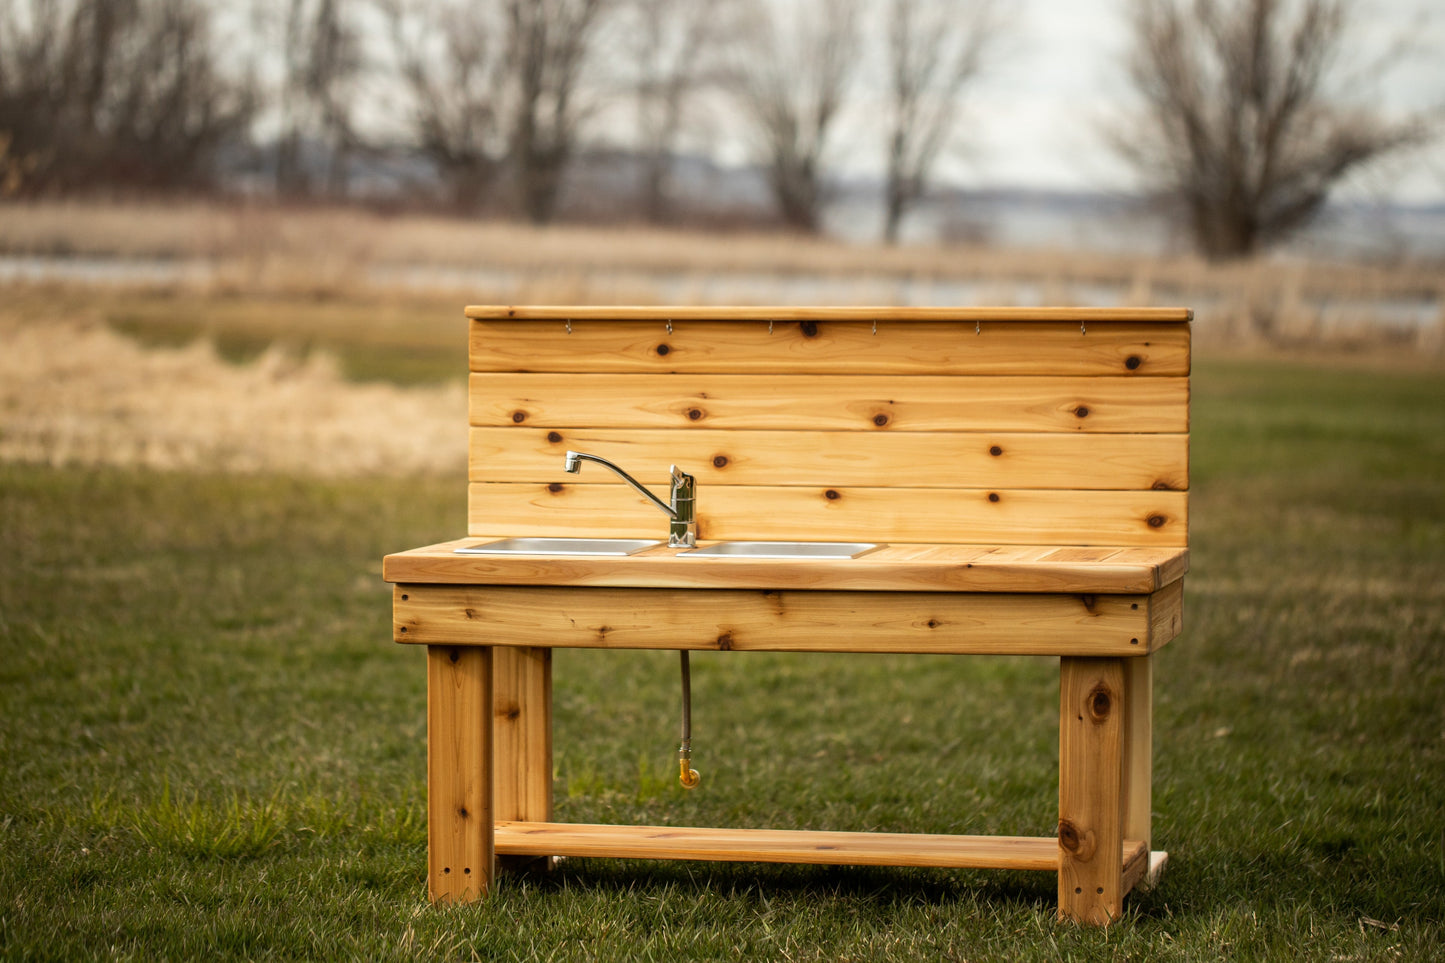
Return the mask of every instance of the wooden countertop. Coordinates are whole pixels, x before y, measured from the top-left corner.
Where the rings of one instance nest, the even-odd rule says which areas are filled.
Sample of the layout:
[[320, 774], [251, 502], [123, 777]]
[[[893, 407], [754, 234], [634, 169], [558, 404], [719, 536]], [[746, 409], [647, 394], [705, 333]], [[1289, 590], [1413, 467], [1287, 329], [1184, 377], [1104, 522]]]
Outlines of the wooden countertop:
[[1181, 578], [1189, 568], [1187, 548], [1016, 546], [988, 546], [952, 544], [892, 544], [854, 559], [817, 559], [797, 560], [679, 557], [679, 550], [662, 546], [628, 557], [564, 557], [457, 555], [454, 548], [491, 541], [494, 537], [474, 537], [454, 540], [385, 556], [382, 577], [392, 583], [718, 589], [1074, 593], [1118, 594], [1151, 593]]

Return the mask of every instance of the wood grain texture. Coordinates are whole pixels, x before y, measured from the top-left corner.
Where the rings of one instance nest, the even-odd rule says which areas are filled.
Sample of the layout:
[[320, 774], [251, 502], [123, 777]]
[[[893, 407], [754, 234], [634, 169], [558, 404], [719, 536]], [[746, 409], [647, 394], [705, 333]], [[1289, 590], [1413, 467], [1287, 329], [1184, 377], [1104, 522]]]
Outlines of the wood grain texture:
[[1066, 657], [1060, 661], [1059, 904], [1059, 917], [1097, 925], [1106, 925], [1122, 915], [1123, 877], [1121, 864], [1115, 857], [1123, 843], [1123, 746], [1127, 709], [1123, 659]]
[[532, 585], [543, 584], [603, 587], [799, 589], [1149, 594], [1188, 571], [1188, 550], [1180, 548], [1060, 548], [1053, 546], [980, 546], [929, 544], [893, 544], [844, 562], [821, 559], [783, 560], [689, 557], [665, 546], [625, 558], [604, 558], [455, 555], [454, 548], [484, 543], [488, 538], [465, 538], [385, 556], [382, 577], [394, 583]]
[[1058, 864], [1058, 847], [1055, 839], [1044, 837], [970, 836], [643, 826], [501, 822], [496, 829], [499, 853], [625, 858], [797, 863], [831, 865], [902, 866], [949, 868], [987, 868], [1056, 871]]
[[486, 895], [492, 889], [494, 870], [492, 691], [492, 650], [488, 648], [441, 646], [427, 649], [428, 887], [432, 901], [468, 901]]
[[862, 322], [804, 322], [776, 327], [770, 335], [766, 324], [702, 321], [678, 323], [670, 334], [656, 322], [575, 321], [569, 334], [561, 323], [473, 321], [470, 327], [470, 370], [499, 372], [930, 375], [1183, 376], [1189, 373], [1189, 327], [1184, 324], [1153, 324], [1137, 322], [1099, 322], [1086, 328], [1074, 322], [998, 322], [962, 323], [894, 322], [874, 335], [871, 324]]
[[896, 433], [753, 431], [622, 429], [543, 429], [471, 428], [469, 439], [469, 477], [472, 482], [516, 482], [623, 485], [622, 480], [607, 471], [585, 468], [579, 476], [568, 476], [561, 467], [567, 449], [585, 451], [630, 467], [634, 475], [655, 479], [664, 491], [669, 464], [677, 464], [710, 490], [717, 485], [892, 487], [900, 483], [919, 488], [1002, 488], [1068, 490], [1184, 490], [1188, 484], [1188, 435], [1171, 434], [958, 433], [954, 432]]
[[474, 426], [522, 428], [671, 428], [896, 431], [1030, 431], [1182, 433], [1188, 431], [1188, 378], [1179, 377], [967, 376], [912, 375], [907, 378], [832, 374], [570, 374], [493, 372], [469, 375], [469, 421]]
[[632, 321], [643, 319], [659, 322], [688, 320], [777, 321], [916, 321], [997, 320], [1020, 321], [1086, 321], [1123, 320], [1169, 324], [1185, 323], [1194, 317], [1191, 309], [1180, 307], [931, 307], [873, 306], [830, 307], [782, 305], [766, 306], [624, 305], [467, 305], [464, 316], [475, 319], [558, 320], [611, 320]]
[[496, 755], [495, 818], [499, 820], [550, 821], [552, 812], [552, 737], [551, 714], [552, 684], [552, 652], [549, 648], [499, 647], [494, 652], [494, 726]]
[[[1152, 727], [1153, 655], [1124, 661], [1125, 714], [1123, 733], [1123, 833], [1125, 837], [1142, 841], [1148, 848], [1152, 843]], [[1125, 887], [1125, 892], [1134, 885], [1130, 881]]]
[[1183, 629], [1183, 580], [1177, 580], [1167, 584], [1150, 598], [1150, 611], [1151, 635], [1157, 639], [1166, 641], [1175, 638]]
[[1147, 596], [869, 592], [637, 589], [447, 585], [399, 586], [394, 607], [394, 639], [403, 644], [714, 650], [1138, 656], [1151, 650]]
[[[908, 488], [714, 486], [698, 489], [699, 538], [724, 540], [753, 539], [851, 540], [1008, 545], [1028, 544], [1182, 547], [1187, 543], [1187, 493], [1171, 491], [1053, 491], [1001, 489], [956, 490]], [[655, 537], [666, 532], [665, 516], [628, 487], [608, 484], [472, 483], [468, 492], [468, 534], [604, 537]]]

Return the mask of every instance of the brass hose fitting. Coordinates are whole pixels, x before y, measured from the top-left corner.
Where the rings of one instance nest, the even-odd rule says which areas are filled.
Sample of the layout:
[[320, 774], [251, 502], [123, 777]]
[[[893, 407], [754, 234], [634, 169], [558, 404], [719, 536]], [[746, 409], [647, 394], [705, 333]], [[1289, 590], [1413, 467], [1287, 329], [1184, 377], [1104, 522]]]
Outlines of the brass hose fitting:
[[689, 746], [685, 745], [679, 748], [678, 754], [680, 783], [684, 788], [689, 790], [697, 788], [700, 783], [700, 773], [690, 767], [690, 759], [691, 751]]

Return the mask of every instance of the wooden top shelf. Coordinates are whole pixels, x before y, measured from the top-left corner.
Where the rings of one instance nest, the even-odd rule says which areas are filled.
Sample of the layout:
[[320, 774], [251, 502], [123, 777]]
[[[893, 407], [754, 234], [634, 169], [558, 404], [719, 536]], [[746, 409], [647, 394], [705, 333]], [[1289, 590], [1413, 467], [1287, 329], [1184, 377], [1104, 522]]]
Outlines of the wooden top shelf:
[[485, 536], [456, 540], [385, 556], [382, 575], [388, 582], [416, 584], [529, 585], [653, 588], [720, 589], [1136, 594], [1151, 593], [1181, 578], [1189, 568], [1187, 548], [1130, 547], [990, 546], [947, 544], [892, 544], [857, 558], [793, 560], [730, 558], [679, 558], [677, 550], [662, 546], [626, 558], [456, 555], [454, 549], [493, 540]]
[[692, 321], [851, 321], [906, 322], [937, 321], [1084, 322], [1187, 323], [1193, 319], [1193, 310], [1181, 307], [905, 307], [861, 306], [857, 307], [735, 306], [623, 306], [477, 305], [465, 307], [465, 316], [477, 320], [545, 320]]

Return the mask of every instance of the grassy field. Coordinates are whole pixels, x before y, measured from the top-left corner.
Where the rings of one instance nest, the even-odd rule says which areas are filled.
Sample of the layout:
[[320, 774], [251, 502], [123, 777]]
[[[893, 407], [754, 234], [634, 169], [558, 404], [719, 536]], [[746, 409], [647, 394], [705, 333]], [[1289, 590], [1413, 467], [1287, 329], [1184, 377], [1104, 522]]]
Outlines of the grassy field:
[[[1157, 672], [1155, 843], [1173, 854], [1161, 888], [1126, 900], [1126, 919], [1106, 932], [1054, 922], [1054, 878], [1036, 874], [569, 861], [548, 881], [508, 879], [484, 905], [435, 910], [425, 902], [424, 675], [421, 653], [391, 645], [381, 554], [462, 532], [465, 496], [460, 478], [329, 480], [0, 464], [0, 957], [11, 959], [1167, 959], [1438, 959], [1445, 930], [1445, 389], [1438, 374], [1220, 360], [1196, 367], [1191, 571], [1184, 634], [1160, 655]], [[556, 793], [561, 820], [1047, 835], [1055, 822], [1057, 672], [1051, 660], [700, 654], [694, 657], [694, 753], [705, 787], [687, 795], [674, 784], [675, 660], [666, 653], [564, 652], [556, 658]]]

